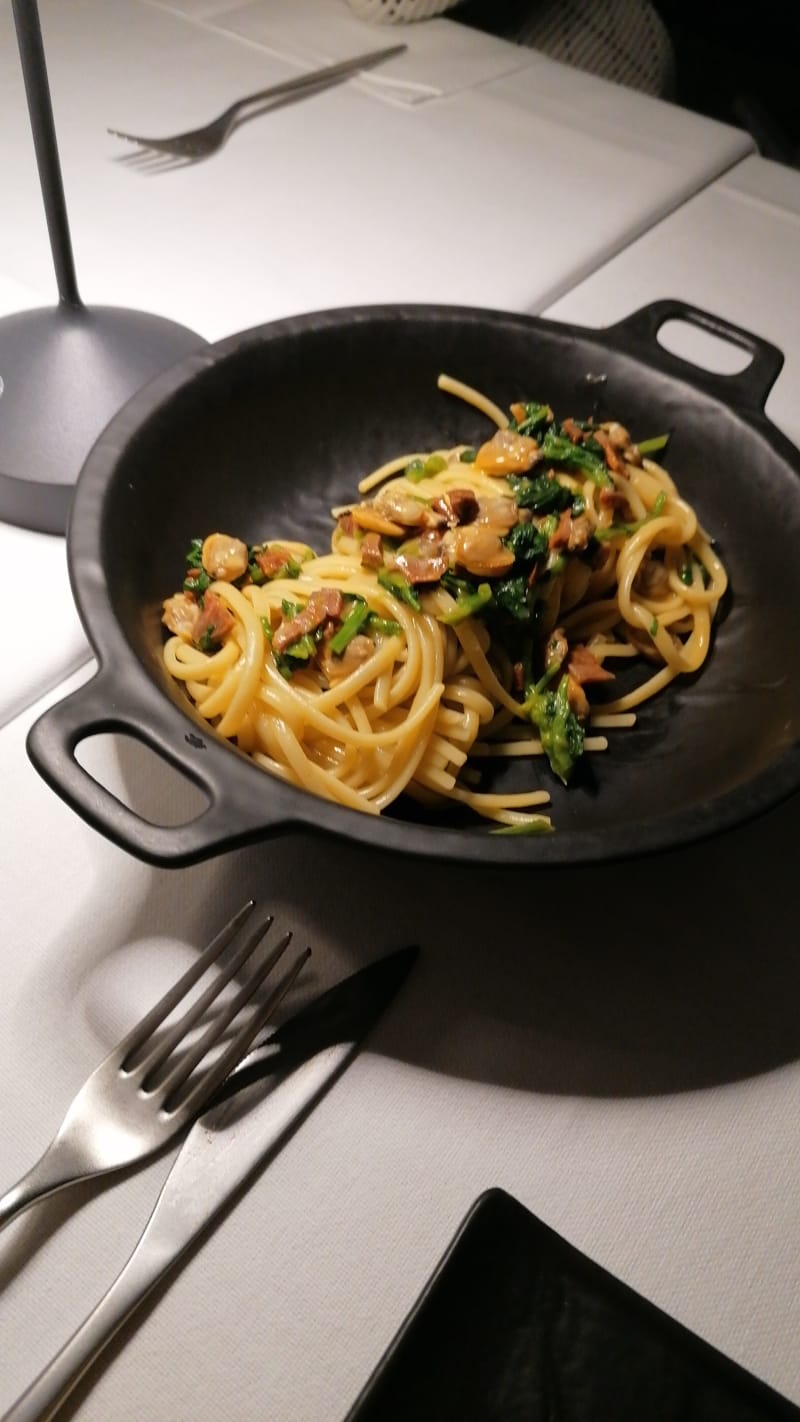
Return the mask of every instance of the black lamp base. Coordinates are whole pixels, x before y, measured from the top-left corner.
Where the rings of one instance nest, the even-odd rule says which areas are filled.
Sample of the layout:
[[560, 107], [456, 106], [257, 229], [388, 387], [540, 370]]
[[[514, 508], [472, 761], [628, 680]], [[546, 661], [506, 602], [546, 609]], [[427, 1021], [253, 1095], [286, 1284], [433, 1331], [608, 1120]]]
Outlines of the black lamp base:
[[97, 437], [124, 403], [152, 378], [188, 354], [203, 348], [207, 342], [187, 328], [152, 314], [122, 308], [75, 305], [61, 301], [57, 307], [23, 312], [0, 319], [0, 520], [42, 532], [64, 534], [76, 478]]

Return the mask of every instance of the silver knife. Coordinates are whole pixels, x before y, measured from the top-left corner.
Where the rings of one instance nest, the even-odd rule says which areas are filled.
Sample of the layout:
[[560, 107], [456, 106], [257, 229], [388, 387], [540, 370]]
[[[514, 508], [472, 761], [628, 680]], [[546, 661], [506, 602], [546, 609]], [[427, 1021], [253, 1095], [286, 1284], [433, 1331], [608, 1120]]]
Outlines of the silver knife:
[[[273, 1157], [355, 1055], [364, 1036], [396, 994], [417, 956], [417, 948], [405, 948], [386, 956], [350, 976], [298, 1012], [249, 1055], [224, 1084], [215, 1101], [192, 1126], [166, 1180], [150, 1218], [132, 1254], [113, 1284], [76, 1332], [6, 1414], [1, 1422], [40, 1422], [53, 1417], [112, 1337], [164, 1276], [175, 1267], [198, 1236], [206, 1231], [225, 1205], [266, 1160]], [[265, 1095], [265, 1077], [274, 1083]]]

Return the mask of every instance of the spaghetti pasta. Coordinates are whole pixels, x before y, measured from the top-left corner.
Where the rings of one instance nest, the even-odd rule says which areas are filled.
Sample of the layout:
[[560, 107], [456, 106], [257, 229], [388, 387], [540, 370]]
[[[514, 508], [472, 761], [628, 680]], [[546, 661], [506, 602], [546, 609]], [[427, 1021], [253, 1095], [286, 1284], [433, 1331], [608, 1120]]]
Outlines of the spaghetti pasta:
[[[504, 412], [485, 395], [446, 375], [438, 386], [481, 410], [498, 428], [478, 450], [461, 446], [397, 456], [361, 480], [359, 500], [335, 510], [330, 552], [318, 556], [303, 544], [285, 540], [250, 545], [220, 532], [192, 541], [182, 588], [164, 603], [166, 669], [183, 684], [199, 715], [272, 775], [364, 813], [380, 814], [403, 793], [429, 806], [454, 802], [493, 822], [501, 834], [550, 830], [547, 781], [513, 793], [480, 786], [481, 768], [500, 759], [538, 757], [566, 784], [583, 753], [603, 752], [612, 735], [635, 724], [635, 709], [679, 676], [699, 670], [709, 653], [713, 620], [727, 587], [727, 573], [708, 536], [665, 468], [642, 454], [622, 425], [556, 418], [549, 405], [523, 402]], [[651, 668], [635, 688], [609, 698], [614, 665], [628, 660]], [[585, 688], [603, 688], [593, 709]]]

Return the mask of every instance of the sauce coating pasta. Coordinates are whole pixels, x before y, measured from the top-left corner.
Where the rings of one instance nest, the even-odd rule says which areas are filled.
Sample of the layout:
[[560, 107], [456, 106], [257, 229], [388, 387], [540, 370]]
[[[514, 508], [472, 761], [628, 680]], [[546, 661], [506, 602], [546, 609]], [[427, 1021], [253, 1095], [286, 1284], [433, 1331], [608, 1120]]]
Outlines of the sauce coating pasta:
[[[182, 589], [164, 602], [166, 668], [185, 688], [200, 715], [269, 773], [360, 812], [379, 814], [404, 793], [429, 806], [455, 801], [492, 822], [497, 833], [547, 832], [550, 776], [569, 782], [582, 755], [607, 749], [606, 735], [634, 725], [637, 708], [679, 675], [699, 670], [709, 652], [713, 621], [728, 581], [710, 538], [665, 468], [647, 456], [667, 443], [664, 436], [636, 445], [622, 424], [556, 418], [549, 405], [519, 401], [506, 413], [480, 392], [442, 375], [439, 387], [479, 408], [498, 428], [479, 448], [453, 448], [402, 454], [363, 479], [353, 503], [334, 510], [331, 550], [319, 556], [303, 544], [283, 539], [250, 545], [233, 535], [214, 533], [191, 543]], [[540, 757], [530, 788], [514, 793], [481, 789], [481, 771], [493, 758]], [[609, 688], [622, 658], [648, 668], [634, 688], [614, 697]]]

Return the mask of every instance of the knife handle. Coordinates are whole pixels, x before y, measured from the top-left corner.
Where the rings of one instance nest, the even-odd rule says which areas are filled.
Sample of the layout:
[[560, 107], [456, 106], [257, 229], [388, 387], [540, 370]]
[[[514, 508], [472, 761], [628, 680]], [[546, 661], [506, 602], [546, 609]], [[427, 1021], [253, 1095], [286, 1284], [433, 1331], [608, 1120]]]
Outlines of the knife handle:
[[156, 1240], [145, 1234], [109, 1289], [78, 1329], [3, 1417], [1, 1422], [44, 1422], [53, 1417], [105, 1347], [175, 1261], [175, 1252], [159, 1248]]

